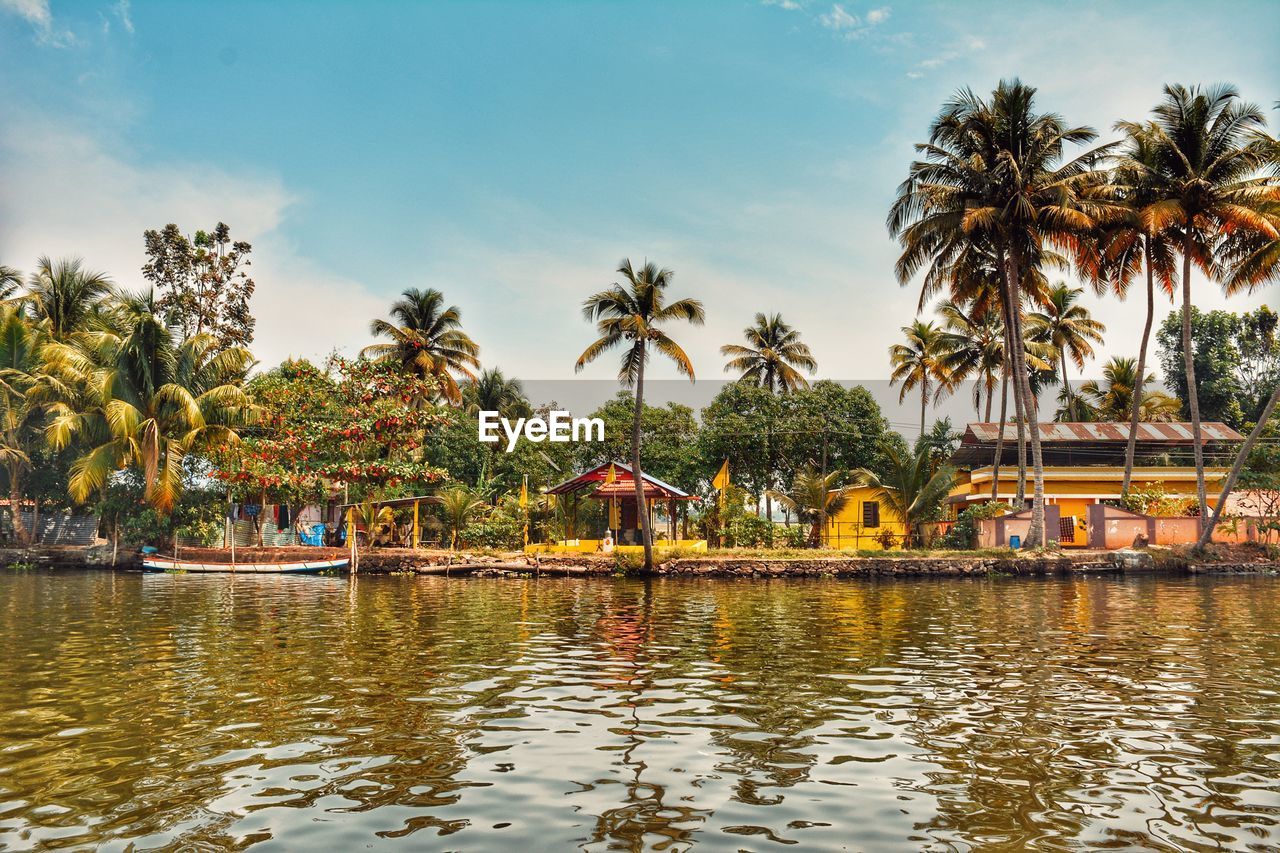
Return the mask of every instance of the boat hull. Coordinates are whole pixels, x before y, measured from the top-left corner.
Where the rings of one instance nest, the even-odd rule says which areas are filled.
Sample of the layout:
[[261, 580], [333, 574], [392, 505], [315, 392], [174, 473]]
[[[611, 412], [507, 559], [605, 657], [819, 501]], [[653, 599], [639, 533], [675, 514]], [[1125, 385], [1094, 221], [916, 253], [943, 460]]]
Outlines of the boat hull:
[[254, 573], [302, 573], [344, 569], [349, 565], [349, 558], [325, 560], [288, 562], [284, 563], [246, 563], [238, 564], [216, 563], [205, 563], [167, 558], [147, 557], [142, 560], [144, 569], [154, 571], [177, 571], [203, 573], [232, 573], [241, 574]]

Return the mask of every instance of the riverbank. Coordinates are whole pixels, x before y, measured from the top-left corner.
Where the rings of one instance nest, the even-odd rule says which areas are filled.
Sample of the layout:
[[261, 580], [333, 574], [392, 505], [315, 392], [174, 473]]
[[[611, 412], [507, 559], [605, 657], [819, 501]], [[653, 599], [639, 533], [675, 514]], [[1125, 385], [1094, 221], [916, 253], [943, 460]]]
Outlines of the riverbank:
[[[726, 551], [704, 555], [674, 555], [658, 563], [654, 574], [665, 577], [734, 577], [745, 578], [828, 577], [956, 577], [992, 575], [1035, 576], [1163, 571], [1184, 574], [1225, 573], [1280, 574], [1280, 563], [1272, 547], [1246, 544], [1217, 547], [1207, 555], [1194, 555], [1187, 549], [1156, 548], [1113, 551], [1070, 551], [1022, 554], [1011, 551], [953, 552], [942, 554], [915, 552], [870, 555], [815, 552], [787, 552], [779, 557], [761, 551]], [[376, 549], [359, 554], [360, 574], [608, 576], [635, 572], [639, 567], [621, 557], [601, 555], [543, 555], [531, 558], [519, 553], [455, 552], [438, 550]], [[139, 557], [129, 552], [113, 555], [109, 546], [74, 547], [0, 548], [0, 567], [28, 569], [113, 568], [133, 571], [142, 568]], [[349, 555], [343, 548], [237, 548], [236, 559], [240, 563], [330, 559]], [[231, 551], [217, 548], [184, 548], [180, 558], [206, 562], [231, 562]]]

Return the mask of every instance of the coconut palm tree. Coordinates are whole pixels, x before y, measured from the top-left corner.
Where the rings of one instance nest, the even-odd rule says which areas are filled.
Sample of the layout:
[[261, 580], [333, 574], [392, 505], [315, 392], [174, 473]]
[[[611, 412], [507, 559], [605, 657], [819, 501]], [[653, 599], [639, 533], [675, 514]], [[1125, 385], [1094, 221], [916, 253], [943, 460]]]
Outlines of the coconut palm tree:
[[109, 277], [103, 273], [86, 270], [81, 258], [65, 258], [54, 261], [47, 257], [41, 257], [34, 272], [29, 277], [26, 295], [22, 296], [34, 318], [48, 323], [48, 333], [54, 341], [64, 341], [73, 333], [87, 329], [99, 313], [106, 298], [112, 294], [113, 286]]
[[461, 484], [442, 491], [439, 496], [441, 516], [443, 522], [450, 535], [450, 549], [455, 550], [462, 532], [472, 520], [484, 514], [489, 508], [485, 501], [472, 490]]
[[258, 413], [241, 385], [254, 360], [248, 351], [240, 347], [220, 348], [216, 339], [208, 334], [196, 335], [180, 343], [157, 309], [153, 294], [123, 296], [110, 317], [112, 328], [86, 334], [73, 342], [52, 342], [42, 350], [53, 375], [73, 376], [84, 397], [74, 401], [64, 398], [53, 403], [46, 438], [56, 451], [77, 439], [90, 448], [72, 464], [68, 493], [80, 503], [104, 487], [113, 472], [135, 465], [142, 471], [145, 500], [161, 513], [170, 513], [183, 491], [186, 455], [239, 441], [238, 428], [252, 423]]
[[867, 469], [859, 469], [851, 473], [854, 484], [872, 489], [878, 500], [889, 509], [891, 514], [901, 519], [907, 531], [908, 541], [903, 544], [906, 548], [913, 540], [919, 542], [919, 525], [927, 520], [926, 515], [935, 509], [954, 483], [954, 469], [947, 466], [933, 467], [929, 444], [921, 441], [913, 453], [905, 454], [893, 448], [887, 451], [884, 475]]
[[25, 495], [25, 482], [33, 467], [31, 453], [40, 440], [40, 423], [43, 412], [39, 397], [44, 376], [40, 350], [44, 342], [43, 328], [32, 323], [17, 305], [0, 305], [0, 464], [4, 465], [8, 479], [11, 518], [17, 543], [25, 545], [31, 541], [31, 532], [26, 529], [21, 517], [21, 509]]
[[476, 414], [481, 411], [496, 411], [502, 417], [511, 418], [528, 417], [533, 411], [520, 380], [516, 378], [507, 378], [499, 368], [492, 368], [481, 372], [476, 379], [465, 382], [461, 388], [463, 403], [469, 414]]
[[7, 300], [13, 297], [22, 284], [22, 277], [20, 272], [16, 269], [0, 263], [0, 300]]
[[917, 320], [901, 329], [907, 342], [890, 346], [889, 354], [892, 370], [890, 382], [894, 384], [901, 383], [899, 402], [903, 402], [907, 394], [916, 388], [920, 389], [921, 408], [920, 433], [925, 434], [927, 409], [931, 389], [936, 400], [941, 390], [949, 385], [950, 380], [945, 368], [946, 351], [944, 334], [934, 323]]
[[650, 262], [637, 270], [629, 260], [623, 260], [617, 271], [624, 280], [588, 297], [583, 304], [584, 318], [595, 323], [599, 338], [586, 348], [575, 364], [575, 371], [580, 372], [586, 365], [605, 353], [619, 347], [623, 347], [622, 362], [618, 375], [620, 383], [635, 389], [631, 463], [644, 550], [644, 570], [651, 573], [653, 566], [651, 530], [644, 495], [640, 453], [645, 368], [652, 350], [664, 355], [674, 363], [678, 372], [694, 380], [694, 369], [685, 351], [659, 327], [666, 323], [682, 320], [698, 326], [705, 322], [705, 314], [701, 301], [685, 298], [667, 304], [666, 290], [674, 276], [672, 270], [660, 268]]
[[[923, 269], [926, 282], [945, 279], [947, 270], [966, 256], [990, 257], [1001, 276], [1001, 299], [1010, 340], [1025, 340], [1022, 311], [1029, 273], [1044, 267], [1050, 249], [1068, 252], [1079, 264], [1091, 261], [1085, 238], [1104, 221], [1110, 211], [1103, 176], [1091, 168], [1108, 150], [1107, 145], [1066, 158], [1067, 146], [1089, 143], [1097, 137], [1092, 128], [1068, 126], [1058, 115], [1036, 113], [1033, 89], [1016, 81], [1001, 82], [988, 100], [965, 89], [946, 105], [931, 127], [929, 141], [916, 146], [922, 158], [914, 163], [890, 210], [887, 226], [904, 248], [895, 268], [900, 282], [906, 284]], [[1038, 547], [1045, 541], [1043, 459], [1029, 373], [1022, 347], [1010, 347], [1016, 417], [1026, 423], [1033, 464], [1034, 491], [1032, 520], [1025, 546]]]
[[1155, 150], [1156, 168], [1151, 172], [1154, 200], [1150, 215], [1154, 227], [1173, 229], [1182, 264], [1182, 341], [1187, 390], [1187, 407], [1191, 416], [1197, 484], [1197, 500], [1202, 525], [1208, 525], [1208, 512], [1199, 403], [1195, 373], [1191, 327], [1192, 293], [1191, 272], [1194, 265], [1212, 278], [1220, 263], [1219, 251], [1225, 234], [1234, 234], [1243, 240], [1249, 235], [1275, 239], [1280, 233], [1265, 212], [1266, 206], [1280, 198], [1280, 189], [1261, 170], [1267, 166], [1269, 153], [1259, 142], [1266, 121], [1259, 107], [1241, 101], [1234, 87], [1223, 85], [1205, 89], [1168, 84], [1163, 101], [1153, 110], [1154, 120], [1149, 126]]
[[1131, 485], [1141, 404], [1146, 374], [1146, 361], [1154, 318], [1156, 286], [1172, 300], [1176, 265], [1172, 229], [1159, 223], [1153, 206], [1160, 201], [1156, 171], [1159, 166], [1157, 132], [1148, 125], [1121, 121], [1116, 127], [1126, 135], [1122, 146], [1113, 159], [1112, 181], [1117, 189], [1116, 199], [1121, 211], [1098, 235], [1098, 274], [1094, 280], [1097, 291], [1109, 290], [1123, 300], [1135, 276], [1144, 273], [1146, 286], [1146, 312], [1135, 372], [1137, 383], [1132, 398], [1121, 493], [1127, 494]]
[[772, 392], [778, 391], [785, 393], [801, 388], [808, 388], [808, 382], [799, 371], [805, 370], [812, 375], [818, 366], [807, 345], [800, 342], [800, 333], [782, 319], [780, 314], [767, 315], [763, 313], [756, 313], [753, 325], [743, 329], [747, 346], [732, 344], [721, 346], [721, 354], [731, 359], [725, 366], [726, 372], [735, 371], [740, 373], [740, 379], [766, 388]]
[[1133, 405], [1134, 389], [1155, 383], [1155, 377], [1150, 373], [1139, 382], [1135, 359], [1117, 356], [1110, 359], [1103, 367], [1102, 380], [1090, 380], [1081, 384], [1077, 401], [1092, 415], [1091, 419], [1099, 421], [1124, 421], [1136, 407], [1141, 422], [1172, 421], [1178, 417], [1182, 403], [1175, 397], [1159, 390], [1142, 390], [1138, 406]]
[[461, 328], [460, 310], [455, 306], [445, 306], [442, 292], [429, 288], [422, 290], [410, 288], [402, 292], [402, 298], [392, 304], [391, 320], [375, 319], [370, 326], [373, 337], [388, 337], [391, 342], [373, 344], [365, 348], [361, 354], [378, 360], [393, 361], [426, 377], [434, 378], [440, 387], [442, 396], [455, 405], [462, 399], [457, 377], [474, 380], [473, 369], [479, 368], [479, 347]]
[[942, 368], [952, 388], [970, 379], [974, 380], [973, 401], [976, 414], [983, 415], [983, 401], [985, 393], [985, 421], [990, 422], [997, 387], [1001, 386], [1005, 370], [1005, 332], [997, 312], [989, 310], [980, 312], [968, 309], [948, 300], [939, 305], [937, 311], [943, 323], [942, 343]]
[[770, 499], [778, 502], [788, 512], [795, 515], [800, 523], [810, 524], [809, 547], [820, 547], [824, 537], [822, 528], [825, 519], [842, 511], [848, 504], [850, 497], [845, 489], [836, 488], [843, 472], [835, 471], [824, 475], [811, 467], [805, 466], [797, 470], [790, 488], [786, 491], [770, 490], [766, 492]]
[[1105, 325], [1093, 319], [1088, 309], [1077, 303], [1083, 292], [1083, 288], [1072, 288], [1061, 282], [1049, 291], [1047, 301], [1042, 311], [1028, 315], [1028, 329], [1032, 337], [1039, 339], [1051, 346], [1059, 366], [1070, 419], [1077, 420], [1077, 411], [1067, 372], [1068, 357], [1081, 370], [1085, 361], [1093, 356], [1093, 343], [1102, 342]]

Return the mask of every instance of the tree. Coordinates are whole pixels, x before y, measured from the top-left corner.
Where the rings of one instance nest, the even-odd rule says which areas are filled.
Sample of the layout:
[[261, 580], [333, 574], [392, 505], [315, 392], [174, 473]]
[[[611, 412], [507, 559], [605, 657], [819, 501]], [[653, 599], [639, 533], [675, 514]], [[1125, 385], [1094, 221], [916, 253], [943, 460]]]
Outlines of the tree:
[[16, 269], [0, 263], [0, 300], [8, 300], [18, 291], [22, 284], [22, 277], [20, 272]]
[[[306, 361], [288, 361], [252, 379], [246, 388], [261, 416], [243, 440], [217, 447], [214, 475], [241, 496], [271, 495], [289, 502], [322, 501], [335, 484], [355, 490], [354, 498], [393, 495], [403, 488], [416, 495], [425, 486], [444, 479], [444, 472], [426, 462], [427, 451], [451, 416], [419, 402], [437, 393], [434, 381], [401, 371], [397, 364], [335, 358], [323, 370]], [[476, 441], [474, 427], [468, 428], [472, 442]]]
[[111, 279], [103, 273], [86, 270], [80, 258], [66, 258], [54, 261], [46, 256], [38, 260], [36, 270], [30, 275], [26, 293], [22, 298], [35, 319], [47, 323], [49, 336], [56, 341], [65, 341], [71, 334], [86, 329], [98, 315], [105, 301], [112, 293]]
[[489, 507], [482, 498], [465, 486], [460, 485], [444, 490], [439, 496], [441, 517], [450, 536], [450, 550], [456, 549], [460, 534], [473, 519], [487, 511]]
[[68, 489], [73, 500], [82, 503], [103, 489], [112, 473], [135, 465], [142, 473], [145, 500], [163, 514], [172, 510], [184, 487], [184, 462], [190, 453], [203, 452], [238, 441], [237, 429], [250, 423], [257, 415], [241, 384], [253, 360], [248, 351], [237, 347], [221, 349], [213, 336], [203, 333], [179, 342], [159, 311], [152, 294], [123, 296], [112, 315], [113, 327], [72, 343], [53, 343], [43, 349], [55, 373], [75, 376], [85, 396], [79, 400], [61, 399], [50, 406], [52, 417], [47, 433], [49, 443], [56, 451], [79, 439], [87, 449], [72, 465]]
[[[1238, 428], [1244, 421], [1243, 388], [1238, 371], [1241, 355], [1235, 339], [1240, 326], [1238, 315], [1220, 310], [1204, 312], [1192, 306], [1189, 312], [1173, 312], [1165, 319], [1157, 333], [1158, 348], [1165, 384], [1183, 401], [1183, 418], [1190, 419], [1191, 414], [1187, 377], [1195, 375], [1197, 411], [1203, 420], [1221, 421]], [[1188, 322], [1192, 331], [1194, 365], [1190, 371], [1185, 368], [1182, 341], [1183, 326]]]
[[21, 517], [21, 509], [26, 497], [25, 487], [27, 479], [33, 469], [33, 457], [40, 442], [40, 424], [43, 412], [39, 397], [43, 379], [43, 364], [40, 353], [44, 340], [41, 329], [29, 321], [17, 305], [0, 305], [0, 460], [7, 476], [11, 517], [16, 538], [19, 544], [29, 544], [32, 532], [26, 529]]
[[[785, 457], [788, 444], [795, 440], [788, 432], [795, 427], [784, 415], [784, 401], [766, 388], [747, 380], [727, 383], [701, 412], [701, 426], [696, 436], [704, 471], [717, 471], [724, 460], [728, 461], [733, 482], [745, 488], [751, 495], [760, 496], [779, 483], [778, 461]], [[813, 446], [813, 436], [806, 436], [809, 447]], [[785, 402], [790, 405], [795, 404], [791, 394]], [[807, 389], [796, 394], [808, 394]]]
[[992, 406], [997, 387], [1001, 387], [1003, 401], [1004, 345], [1005, 332], [997, 314], [989, 309], [968, 310], [952, 301], [944, 301], [937, 310], [944, 324], [941, 346], [943, 351], [942, 368], [953, 389], [963, 382], [974, 379], [973, 397], [975, 412], [981, 415], [984, 392], [986, 401], [984, 421], [991, 422]]
[[931, 458], [930, 447], [923, 443], [911, 454], [895, 450], [890, 452], [886, 471], [882, 474], [864, 469], [852, 472], [853, 483], [872, 489], [878, 500], [903, 522], [907, 531], [908, 540], [903, 547], [920, 540], [918, 526], [937, 513], [940, 503], [952, 486], [954, 479], [954, 469], [944, 465], [934, 468]]
[[780, 314], [767, 315], [757, 312], [753, 325], [743, 329], [747, 346], [732, 344], [721, 347], [721, 354], [731, 359], [725, 366], [726, 372], [735, 371], [741, 374], [740, 378], [757, 384], [772, 392], [779, 391], [783, 393], [809, 386], [800, 369], [813, 374], [817, 367], [808, 346], [800, 342], [800, 333], [782, 319]]
[[1181, 331], [1186, 402], [1192, 425], [1198, 506], [1203, 526], [1208, 519], [1199, 392], [1193, 348], [1191, 271], [1194, 264], [1211, 277], [1220, 261], [1219, 252], [1223, 236], [1232, 233], [1276, 239], [1280, 232], [1265, 214], [1265, 205], [1280, 198], [1280, 188], [1257, 173], [1267, 164], [1267, 153], [1256, 141], [1266, 122], [1258, 106], [1240, 102], [1237, 90], [1227, 85], [1207, 89], [1170, 85], [1164, 88], [1165, 98], [1155, 109], [1151, 129], [1156, 140], [1158, 167], [1154, 173], [1158, 201], [1154, 207], [1153, 221], [1177, 231], [1177, 246], [1182, 258], [1182, 294]]
[[[1036, 113], [1033, 88], [1016, 81], [1000, 83], [988, 101], [965, 89], [946, 105], [931, 126], [929, 141], [915, 146], [922, 156], [912, 166], [890, 210], [887, 226], [904, 248], [894, 270], [904, 286], [923, 269], [926, 289], [949, 279], [955, 266], [989, 267], [998, 272], [1002, 308], [1009, 342], [1025, 340], [1022, 312], [1027, 285], [1048, 260], [1050, 248], [1070, 252], [1079, 265], [1090, 263], [1086, 238], [1110, 214], [1102, 176], [1091, 168], [1108, 150], [1106, 145], [1066, 159], [1066, 146], [1091, 142], [1097, 135], [1090, 127], [1070, 127], [1057, 115]], [[1028, 368], [1022, 346], [1010, 346], [1016, 420], [1025, 422], [1031, 450], [1034, 482], [1032, 519], [1025, 547], [1040, 547], [1045, 540], [1044, 519], [1043, 458]]]
[[1133, 398], [1137, 388], [1154, 383], [1155, 377], [1149, 374], [1139, 382], [1134, 358], [1117, 357], [1110, 359], [1104, 367], [1102, 381], [1088, 380], [1080, 386], [1077, 402], [1082, 405], [1091, 420], [1104, 421], [1123, 421], [1136, 409], [1141, 422], [1171, 421], [1178, 417], [1182, 402], [1159, 389], [1142, 390], [1139, 405], [1133, 406]]
[[[699, 429], [693, 410], [687, 406], [671, 402], [664, 406], [645, 405], [641, 417], [641, 448], [646, 472], [691, 493], [696, 491], [709, 466], [702, 459], [698, 448]], [[589, 418], [600, 418], [604, 423], [604, 441], [587, 441], [577, 444], [574, 455], [579, 469], [586, 469], [629, 457], [631, 428], [635, 420], [635, 398], [631, 392], [619, 391], [614, 397], [589, 414]]]
[[482, 411], [495, 411], [502, 417], [513, 419], [529, 416], [534, 412], [525, 394], [523, 385], [519, 379], [506, 377], [499, 367], [481, 371], [477, 378], [468, 381], [461, 387], [462, 399], [468, 413], [475, 415]]
[[826, 519], [841, 512], [848, 504], [850, 498], [846, 490], [835, 488], [843, 472], [835, 471], [824, 474], [809, 467], [803, 467], [797, 471], [789, 489], [785, 491], [771, 490], [767, 494], [795, 516], [801, 524], [810, 524], [809, 547], [820, 547], [824, 538], [824, 528]]
[[1069, 420], [1078, 420], [1077, 411], [1067, 372], [1068, 357], [1078, 369], [1083, 369], [1085, 360], [1093, 357], [1093, 343], [1101, 342], [1105, 325], [1093, 319], [1088, 309], [1076, 303], [1083, 293], [1083, 288], [1071, 288], [1062, 282], [1050, 290], [1042, 311], [1028, 315], [1028, 327], [1032, 335], [1051, 346], [1061, 371], [1061, 378], [1066, 399]]
[[1147, 359], [1154, 320], [1156, 285], [1172, 300], [1174, 290], [1175, 264], [1175, 233], [1158, 215], [1161, 198], [1159, 177], [1159, 135], [1153, 127], [1132, 122], [1120, 122], [1117, 126], [1126, 136], [1113, 160], [1112, 181], [1119, 210], [1115, 218], [1100, 230], [1098, 237], [1098, 268], [1094, 280], [1097, 290], [1109, 289], [1123, 300], [1133, 279], [1140, 273], [1145, 273], [1146, 314], [1134, 375], [1137, 383], [1133, 388], [1121, 494], [1127, 496], [1132, 480], [1141, 403], [1145, 396], [1143, 388], [1147, 375]]
[[936, 421], [928, 432], [918, 438], [915, 446], [917, 450], [924, 449], [929, 457], [931, 470], [935, 471], [944, 466], [950, 458], [957, 450], [963, 435], [955, 431], [950, 418], [945, 417]]
[[889, 353], [892, 370], [890, 384], [902, 383], [898, 402], [903, 401], [908, 393], [918, 387], [920, 391], [921, 405], [920, 435], [925, 434], [927, 407], [933, 382], [935, 401], [938, 391], [948, 385], [949, 377], [945, 369], [945, 340], [941, 331], [935, 324], [917, 320], [901, 329], [908, 343], [891, 345]]
[[398, 364], [423, 376], [433, 377], [445, 399], [456, 404], [462, 400], [457, 377], [475, 380], [472, 370], [479, 368], [479, 346], [462, 330], [460, 310], [455, 306], [444, 306], [442, 292], [430, 288], [423, 290], [411, 288], [403, 291], [402, 298], [393, 303], [391, 310], [392, 320], [376, 319], [371, 324], [372, 336], [390, 338], [391, 342], [370, 345], [361, 352], [362, 356]]
[[644, 493], [640, 455], [644, 373], [651, 349], [668, 357], [680, 373], [694, 380], [694, 369], [685, 351], [659, 327], [668, 321], [683, 320], [701, 326], [705, 318], [702, 302], [691, 299], [682, 299], [666, 304], [666, 292], [674, 273], [648, 262], [638, 271], [629, 260], [623, 260], [617, 271], [625, 280], [587, 298], [583, 306], [584, 318], [595, 323], [600, 337], [585, 350], [576, 362], [575, 371], [580, 371], [590, 362], [614, 348], [624, 347], [622, 362], [618, 375], [620, 382], [635, 389], [635, 411], [632, 429], [632, 470], [644, 549], [644, 568], [647, 573], [653, 570], [652, 540]]
[[190, 239], [172, 222], [159, 230], [149, 229], [143, 233], [147, 260], [141, 271], [160, 296], [157, 306], [169, 324], [176, 326], [184, 339], [209, 334], [220, 348], [246, 347], [253, 342], [255, 320], [248, 307], [257, 285], [248, 273], [251, 243], [231, 240], [229, 226], [219, 221], [211, 232], [199, 230]]
[[[1195, 548], [1202, 549], [1209, 544], [1231, 492], [1240, 478], [1245, 464], [1260, 438], [1267, 429], [1272, 416], [1280, 402], [1280, 383], [1278, 383], [1266, 403], [1256, 424], [1238, 451], [1232, 467], [1224, 481], [1220, 494], [1210, 517], [1203, 526]], [[1267, 484], [1274, 488], [1277, 484], [1274, 480]]]

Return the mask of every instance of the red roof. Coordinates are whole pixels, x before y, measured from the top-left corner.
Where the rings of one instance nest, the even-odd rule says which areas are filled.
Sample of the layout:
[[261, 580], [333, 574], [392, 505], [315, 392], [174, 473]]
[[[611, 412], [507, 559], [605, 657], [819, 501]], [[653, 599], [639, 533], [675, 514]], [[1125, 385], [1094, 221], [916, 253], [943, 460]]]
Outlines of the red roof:
[[[634, 499], [635, 491], [634, 481], [630, 466], [620, 462], [602, 464], [586, 472], [550, 488], [547, 493], [557, 495], [579, 491], [598, 484], [592, 493], [592, 497], [607, 498]], [[645, 497], [651, 499], [694, 500], [697, 498], [642, 471]], [[605, 483], [611, 464], [615, 469], [615, 479], [613, 483]]]

